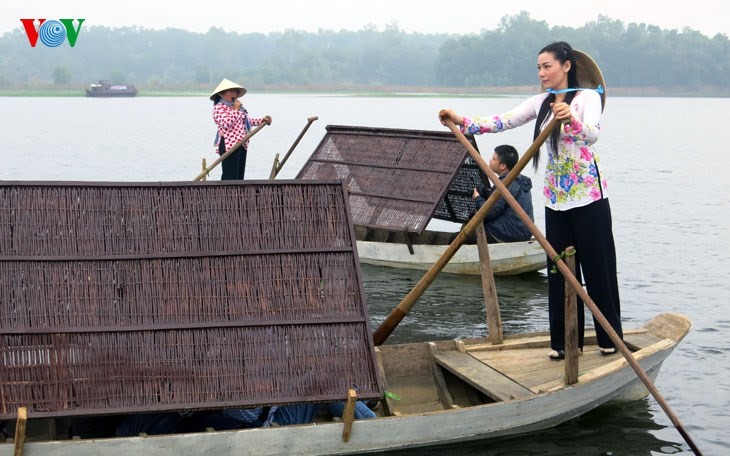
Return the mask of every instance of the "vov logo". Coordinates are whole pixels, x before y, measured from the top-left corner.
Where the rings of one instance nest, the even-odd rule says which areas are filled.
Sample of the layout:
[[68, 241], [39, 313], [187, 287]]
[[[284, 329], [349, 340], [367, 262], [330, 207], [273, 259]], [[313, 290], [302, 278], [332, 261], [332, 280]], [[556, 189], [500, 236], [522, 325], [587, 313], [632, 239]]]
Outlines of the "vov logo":
[[[59, 47], [67, 37], [70, 47], [74, 47], [82, 25], [85, 19], [75, 19], [79, 22], [76, 29], [73, 25], [74, 19], [61, 19], [57, 20], [35, 19], [20, 19], [25, 29], [31, 47], [35, 47], [39, 38], [44, 45], [48, 47]], [[39, 23], [38, 27], [35, 26], [35, 20]]]

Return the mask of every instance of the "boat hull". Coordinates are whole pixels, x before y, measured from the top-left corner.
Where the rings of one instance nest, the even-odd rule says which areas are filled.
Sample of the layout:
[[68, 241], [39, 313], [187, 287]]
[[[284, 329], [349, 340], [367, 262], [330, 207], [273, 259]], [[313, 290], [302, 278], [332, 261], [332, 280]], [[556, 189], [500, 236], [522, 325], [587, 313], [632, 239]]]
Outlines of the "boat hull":
[[[382, 266], [421, 270], [428, 270], [443, 254], [449, 245], [429, 245], [421, 244], [413, 245], [413, 255], [405, 244], [357, 240], [358, 255], [361, 263]], [[537, 271], [546, 268], [546, 255], [542, 248], [537, 241], [532, 240], [524, 242], [489, 244], [489, 251], [492, 268], [495, 275], [513, 275]], [[481, 275], [478, 251], [476, 245], [462, 245], [456, 253], [444, 267], [443, 272], [458, 274]]]
[[107, 98], [134, 97], [138, 94], [137, 90], [123, 91], [90, 91], [86, 88], [86, 97], [103, 98]]
[[[406, 413], [353, 422], [349, 442], [343, 442], [343, 422], [333, 422], [227, 431], [101, 439], [28, 442], [23, 449], [25, 455], [84, 456], [116, 456], [120, 454], [143, 454], [147, 456], [167, 456], [171, 454], [201, 455], [206, 454], [251, 456], [359, 454], [493, 438], [522, 434], [557, 426], [605, 404], [636, 400], [646, 396], [647, 390], [627, 361], [619, 355], [603, 358], [595, 345], [581, 357], [586, 366], [575, 384], [566, 387], [561, 378], [562, 364], [535, 357], [538, 352], [542, 354], [548, 339], [544, 334], [520, 336], [506, 339], [503, 344], [493, 345], [485, 338], [467, 340], [404, 344], [381, 347], [384, 375], [396, 383], [389, 385], [389, 391], [401, 391], [405, 384], [398, 384], [403, 375], [431, 371], [427, 353], [441, 360], [441, 354], [458, 352], [457, 356], [471, 356], [499, 369], [498, 357], [513, 358], [519, 350], [527, 350], [521, 363], [508, 362], [512, 369], [524, 369], [524, 363], [541, 363], [553, 373], [543, 377], [548, 382], [532, 385], [526, 396], [468, 406], [454, 406], [444, 409], [410, 414]], [[650, 378], [655, 378], [665, 360], [690, 329], [691, 321], [676, 314], [663, 314], [650, 322], [642, 329], [625, 332], [625, 337], [635, 348], [633, 356]], [[13, 444], [0, 444], [0, 456], [11, 456], [14, 451]], [[517, 376], [517, 372], [500, 371], [504, 375]], [[594, 344], [595, 333], [586, 337]], [[405, 412], [408, 404], [399, 404], [400, 409]], [[491, 389], [493, 384], [482, 384]], [[411, 387], [417, 384], [406, 381]]]
[[[644, 388], [630, 367], [626, 366], [618, 372], [585, 385], [579, 385], [554, 393], [545, 393], [526, 400], [514, 400], [479, 406], [410, 416], [380, 418], [354, 422], [350, 442], [342, 442], [343, 423], [333, 423], [201, 433], [90, 440], [60, 441], [41, 443], [25, 443], [24, 455], [85, 456], [116, 456], [120, 454], [143, 454], [147, 456], [168, 456], [172, 454], [211, 454], [244, 456], [360, 454], [470, 440], [494, 438], [531, 432], [552, 427], [579, 416], [604, 404], [622, 400], [622, 391]], [[641, 361], [641, 366], [655, 376], [671, 349], [653, 355]], [[13, 455], [12, 445], [0, 445], [0, 456]]]

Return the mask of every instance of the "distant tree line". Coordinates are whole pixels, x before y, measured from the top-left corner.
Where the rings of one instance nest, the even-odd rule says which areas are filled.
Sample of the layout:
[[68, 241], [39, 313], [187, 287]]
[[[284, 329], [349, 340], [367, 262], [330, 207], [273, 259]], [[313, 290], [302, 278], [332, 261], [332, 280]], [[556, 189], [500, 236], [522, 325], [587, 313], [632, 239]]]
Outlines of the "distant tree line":
[[0, 87], [12, 87], [18, 84], [58, 84], [87, 83], [107, 78], [115, 83], [132, 83], [152, 89], [172, 85], [183, 87], [211, 86], [224, 77], [245, 83], [251, 87], [335, 87], [339, 86], [486, 87], [536, 85], [536, 52], [551, 41], [564, 40], [589, 53], [599, 64], [610, 87], [682, 87], [690, 90], [705, 87], [730, 88], [730, 40], [722, 33], [711, 38], [691, 29], [667, 30], [651, 25], [621, 22], [603, 16], [578, 28], [549, 26], [546, 22], [532, 19], [527, 12], [504, 17], [495, 29], [467, 35], [405, 33], [394, 23], [379, 31], [374, 25], [358, 31], [319, 30], [315, 33], [292, 30], [268, 34], [227, 32], [214, 26], [205, 34], [176, 29], [155, 30], [135, 27], [111, 28], [94, 26], [82, 29], [73, 48], [66, 43], [51, 49], [39, 43], [32, 49], [22, 28], [0, 35]]

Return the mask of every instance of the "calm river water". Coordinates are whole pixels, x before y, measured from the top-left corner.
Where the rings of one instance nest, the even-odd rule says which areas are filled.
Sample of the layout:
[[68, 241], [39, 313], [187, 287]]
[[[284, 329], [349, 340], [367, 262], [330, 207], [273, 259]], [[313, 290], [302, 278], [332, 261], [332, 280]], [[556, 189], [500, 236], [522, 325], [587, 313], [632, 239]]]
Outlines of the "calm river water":
[[[727, 122], [730, 99], [668, 98], [608, 98], [598, 147], [609, 183], [618, 257], [624, 327], [636, 327], [662, 311], [681, 312], [694, 319], [694, 329], [665, 363], [655, 384], [705, 455], [730, 455], [730, 234], [730, 129]], [[212, 148], [215, 129], [210, 116], [212, 105], [206, 97], [141, 98], [129, 99], [43, 98], [0, 98], [0, 180], [162, 181], [191, 180], [200, 172], [201, 159], [215, 160]], [[252, 116], [271, 114], [274, 121], [252, 140], [246, 178], [267, 179], [275, 153], [285, 154], [311, 116], [319, 116], [281, 171], [280, 178], [293, 178], [324, 135], [327, 124], [446, 130], [437, 120], [438, 110], [449, 106], [463, 114], [495, 114], [515, 106], [521, 98], [362, 97], [342, 96], [249, 94], [242, 100]], [[692, 453], [653, 398], [627, 405], [603, 408], [551, 430], [495, 442], [472, 442], [435, 449], [408, 451], [399, 454], [464, 455], [636, 455]], [[389, 343], [483, 335], [486, 329], [480, 281], [442, 273], [389, 339]], [[547, 328], [546, 275], [542, 273], [496, 279], [506, 334]], [[362, 266], [373, 328], [377, 326], [420, 278], [422, 273]], [[477, 138], [481, 151], [489, 153], [497, 144], [512, 143], [522, 152], [531, 144], [531, 126], [514, 131]], [[537, 225], [543, 228], [542, 196], [534, 191]], [[541, 171], [526, 171], [540, 189]], [[220, 170], [214, 170], [211, 179], [219, 179]]]

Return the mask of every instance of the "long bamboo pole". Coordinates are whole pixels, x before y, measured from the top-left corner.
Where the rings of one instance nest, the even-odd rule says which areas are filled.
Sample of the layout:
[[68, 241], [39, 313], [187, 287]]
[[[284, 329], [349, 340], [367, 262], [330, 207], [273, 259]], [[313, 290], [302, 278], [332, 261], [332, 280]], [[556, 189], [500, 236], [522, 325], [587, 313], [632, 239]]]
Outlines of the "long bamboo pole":
[[318, 120], [318, 116], [312, 116], [307, 119], [307, 123], [287, 152], [281, 161], [278, 163], [275, 162], [275, 169], [272, 169], [272, 172], [269, 179], [274, 179], [288, 159], [291, 154], [298, 144], [311, 125], [314, 121]]
[[595, 319], [601, 326], [655, 399], [695, 454], [701, 455], [700, 451], [684, 428], [678, 417], [672, 410], [661, 394], [633, 356], [630, 351], [577, 279], [571, 272], [568, 266], [556, 252], [516, 200], [507, 189], [507, 187], [491, 169], [478, 152], [450, 119], [445, 118], [445, 113], [441, 110], [440, 115], [445, 124], [449, 128], [496, 187], [501, 195], [510, 205], [553, 261], [565, 278], [573, 287], [578, 295], [590, 309]]
[[[483, 220], [487, 213], [499, 198], [499, 192], [493, 192], [482, 207], [463, 228], [441, 256], [429, 269], [414, 287], [392, 311], [374, 332], [373, 337], [375, 345], [382, 345], [392, 332], [434, 280], [438, 274], [463, 244], [466, 240], [467, 235], [471, 233]], [[506, 177], [504, 182], [507, 187], [512, 183], [537, 152], [556, 126], [558, 122], [553, 119], [539, 135]]]
[[[568, 281], [564, 282], [564, 293], [565, 325], [564, 329], [565, 337], [565, 344], [564, 348], [565, 358], [564, 368], [565, 372], [564, 376], [566, 385], [571, 385], [578, 382], [579, 368], [579, 363], [578, 358], [580, 350], [578, 340], [578, 322], [577, 299], [577, 293]], [[575, 251], [574, 247], [570, 246], [566, 248], [565, 261], [572, 276], [575, 275], [576, 271]]]
[[208, 175], [210, 171], [235, 151], [240, 145], [249, 140], [264, 127], [269, 124], [266, 121], [258, 126], [246, 135], [242, 140], [238, 142], [225, 153], [215, 160], [210, 166], [206, 168], [198, 175], [194, 179], [194, 181], [199, 181]]

